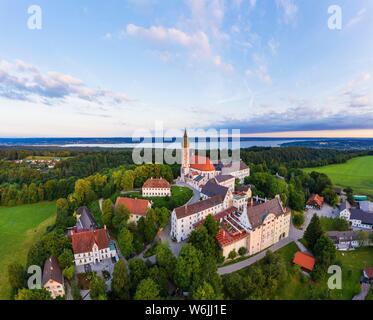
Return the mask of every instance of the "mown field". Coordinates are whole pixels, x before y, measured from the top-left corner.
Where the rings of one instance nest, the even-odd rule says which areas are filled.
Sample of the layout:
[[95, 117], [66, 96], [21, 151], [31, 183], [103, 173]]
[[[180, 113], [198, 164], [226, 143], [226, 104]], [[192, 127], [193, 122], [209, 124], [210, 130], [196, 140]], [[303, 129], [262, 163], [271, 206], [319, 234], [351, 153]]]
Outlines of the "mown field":
[[54, 222], [55, 218], [55, 202], [43, 202], [35, 204], [18, 206], [14, 207], [0, 207], [0, 299], [9, 299], [9, 292], [10, 288], [7, 279], [7, 267], [9, 263], [16, 261], [25, 264], [28, 251], [31, 245], [45, 232], [46, 228]]
[[[360, 292], [360, 286], [359, 281], [362, 274], [362, 270], [366, 267], [373, 266], [373, 248], [371, 247], [348, 252], [337, 252], [337, 258], [336, 265], [340, 266], [342, 270], [342, 290], [331, 290], [330, 299], [335, 300], [351, 300], [353, 296]], [[327, 279], [321, 280], [318, 282], [313, 282], [300, 277], [299, 273], [289, 272], [289, 278], [285, 285], [277, 292], [276, 299], [291, 300], [297, 300], [308, 299], [314, 295], [311, 292], [312, 290], [316, 292], [318, 291], [327, 290]], [[291, 242], [291, 244], [278, 251], [282, 255], [288, 266], [288, 270], [292, 270], [292, 260], [296, 251], [298, 250], [295, 244]]]
[[354, 158], [342, 164], [330, 165], [322, 167], [309, 168], [303, 169], [307, 172], [317, 171], [318, 172], [327, 174], [331, 179], [334, 184], [341, 187], [346, 187], [350, 186], [354, 191], [355, 194], [359, 194], [368, 195], [373, 198], [373, 156], [366, 156]]

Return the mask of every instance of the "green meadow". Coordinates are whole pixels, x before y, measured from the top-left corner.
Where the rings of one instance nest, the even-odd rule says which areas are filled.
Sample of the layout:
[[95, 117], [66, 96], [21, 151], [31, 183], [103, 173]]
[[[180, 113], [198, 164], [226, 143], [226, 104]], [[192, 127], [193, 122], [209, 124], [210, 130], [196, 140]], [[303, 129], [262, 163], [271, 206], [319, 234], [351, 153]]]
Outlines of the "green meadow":
[[314, 171], [327, 174], [331, 179], [333, 183], [337, 186], [344, 187], [350, 187], [354, 190], [354, 194], [368, 195], [373, 198], [373, 156], [364, 156], [360, 157], [354, 158], [342, 164], [330, 165], [322, 167], [309, 168], [303, 169], [309, 173]]
[[56, 212], [55, 202], [43, 202], [35, 204], [18, 206], [14, 207], [0, 207], [0, 299], [9, 299], [10, 288], [7, 279], [7, 265], [15, 260], [23, 265], [26, 261], [28, 251], [32, 244], [45, 232], [47, 227], [53, 224], [55, 219], [55, 210]]

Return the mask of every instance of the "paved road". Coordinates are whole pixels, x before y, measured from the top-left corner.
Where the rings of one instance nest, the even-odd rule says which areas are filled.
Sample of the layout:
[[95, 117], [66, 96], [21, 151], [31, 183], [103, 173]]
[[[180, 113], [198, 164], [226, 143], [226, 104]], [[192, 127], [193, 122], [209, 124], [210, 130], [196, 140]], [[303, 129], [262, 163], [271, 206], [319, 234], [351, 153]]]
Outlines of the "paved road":
[[369, 292], [370, 286], [370, 285], [366, 283], [362, 283], [364, 284], [361, 284], [361, 292], [355, 296], [354, 296], [352, 300], [365, 300], [365, 299]]
[[270, 250], [274, 252], [289, 244], [293, 241], [289, 236], [288, 238], [284, 239], [265, 250], [243, 261], [223, 267], [219, 268], [218, 271], [218, 275], [222, 275], [234, 272], [247, 267], [251, 265], [265, 257], [267, 251]]

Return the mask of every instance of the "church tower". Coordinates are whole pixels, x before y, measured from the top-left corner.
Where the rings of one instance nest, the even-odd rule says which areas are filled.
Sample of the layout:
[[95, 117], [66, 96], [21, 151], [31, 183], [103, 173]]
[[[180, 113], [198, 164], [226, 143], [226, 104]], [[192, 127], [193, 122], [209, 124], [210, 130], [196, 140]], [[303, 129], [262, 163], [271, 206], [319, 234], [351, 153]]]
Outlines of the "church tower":
[[184, 135], [182, 143], [182, 154], [181, 173], [181, 177], [182, 181], [185, 181], [185, 177], [188, 173], [189, 175], [190, 161], [190, 146], [189, 139], [187, 134], [187, 130], [185, 129]]

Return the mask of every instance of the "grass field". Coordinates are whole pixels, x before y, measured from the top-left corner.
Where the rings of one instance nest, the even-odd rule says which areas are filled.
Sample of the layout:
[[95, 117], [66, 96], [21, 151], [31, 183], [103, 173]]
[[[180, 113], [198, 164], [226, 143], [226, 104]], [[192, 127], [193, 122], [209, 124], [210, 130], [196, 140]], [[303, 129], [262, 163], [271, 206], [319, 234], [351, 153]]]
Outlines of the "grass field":
[[[311, 281], [300, 274], [299, 270], [295, 270], [292, 261], [295, 254], [299, 250], [295, 243], [293, 242], [276, 252], [281, 255], [285, 262], [289, 273], [288, 278], [284, 285], [275, 293], [272, 299], [279, 300], [300, 300], [317, 299], [318, 295], [317, 292], [327, 291], [327, 278], [316, 282]], [[348, 252], [337, 252], [336, 264], [342, 267], [342, 290], [331, 290], [330, 299], [335, 300], [351, 300], [353, 296], [360, 292], [360, 286], [359, 281], [362, 274], [362, 270], [366, 267], [373, 266], [373, 247], [370, 247]], [[244, 274], [247, 268], [237, 272]], [[367, 298], [373, 298], [373, 294], [372, 294]]]
[[46, 228], [54, 222], [55, 216], [55, 202], [43, 202], [41, 203], [11, 207], [0, 207], [0, 299], [9, 299], [9, 285], [7, 281], [7, 267], [9, 263], [16, 261], [24, 264], [26, 261], [27, 253], [31, 245], [45, 232]]
[[322, 167], [309, 168], [303, 169], [307, 172], [317, 171], [318, 172], [327, 174], [331, 179], [334, 184], [341, 187], [351, 187], [354, 191], [355, 194], [359, 194], [368, 195], [373, 198], [373, 156], [365, 156], [361, 157], [354, 158], [342, 164], [330, 165]]

